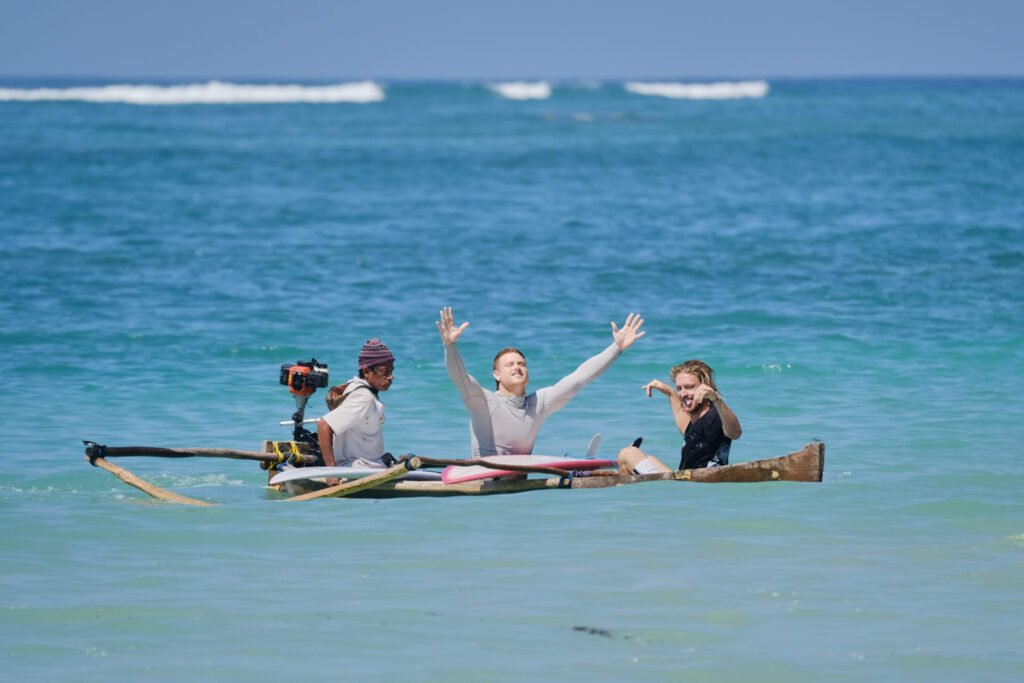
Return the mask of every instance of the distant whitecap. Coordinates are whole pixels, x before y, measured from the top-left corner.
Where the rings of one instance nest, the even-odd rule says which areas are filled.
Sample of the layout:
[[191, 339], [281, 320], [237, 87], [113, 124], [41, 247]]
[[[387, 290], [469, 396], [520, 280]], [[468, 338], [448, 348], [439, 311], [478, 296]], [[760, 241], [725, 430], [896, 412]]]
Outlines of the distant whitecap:
[[552, 89], [549, 83], [545, 82], [510, 82], [504, 83], [493, 84], [489, 86], [491, 90], [508, 99], [519, 100], [537, 100], [548, 99], [551, 95]]
[[753, 81], [700, 83], [654, 82], [627, 82], [624, 87], [626, 91], [640, 95], [665, 97], [675, 99], [714, 100], [749, 98], [763, 98], [769, 93], [769, 85], [765, 80]]
[[0, 101], [81, 101], [103, 103], [124, 103], [140, 105], [220, 104], [309, 103], [366, 103], [383, 101], [385, 97], [383, 89], [373, 81], [368, 81], [322, 86], [311, 86], [295, 84], [240, 84], [211, 81], [204, 83], [164, 86], [127, 84], [92, 87], [20, 89], [0, 89]]

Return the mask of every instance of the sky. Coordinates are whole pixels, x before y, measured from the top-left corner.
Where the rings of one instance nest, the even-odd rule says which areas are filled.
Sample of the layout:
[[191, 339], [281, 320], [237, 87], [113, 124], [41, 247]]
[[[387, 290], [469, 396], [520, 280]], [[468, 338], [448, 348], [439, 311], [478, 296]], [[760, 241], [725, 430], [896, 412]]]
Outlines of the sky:
[[421, 0], [0, 0], [0, 76], [69, 76], [122, 78], [405, 79], [687, 79], [858, 76], [1024, 76], [1024, 0], [589, 0]]

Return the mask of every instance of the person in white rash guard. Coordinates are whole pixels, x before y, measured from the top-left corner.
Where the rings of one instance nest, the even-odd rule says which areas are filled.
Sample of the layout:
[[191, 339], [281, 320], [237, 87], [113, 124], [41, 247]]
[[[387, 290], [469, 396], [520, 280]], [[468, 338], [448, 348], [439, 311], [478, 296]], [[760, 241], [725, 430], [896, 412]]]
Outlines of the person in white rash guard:
[[436, 324], [444, 344], [447, 371], [470, 415], [472, 452], [473, 456], [531, 454], [540, 428], [548, 417], [562, 408], [587, 384], [602, 374], [625, 350], [646, 333], [640, 330], [644, 320], [631, 312], [622, 327], [611, 322], [613, 342], [605, 349], [582, 364], [572, 373], [553, 385], [530, 393], [526, 391], [529, 376], [525, 356], [516, 348], [503, 348], [495, 357], [492, 370], [496, 386], [495, 392], [485, 389], [467, 371], [455, 344], [469, 323], [455, 324], [451, 306], [440, 311], [440, 320]]
[[[394, 378], [395, 358], [390, 349], [375, 337], [364, 344], [358, 356], [358, 374], [342, 386], [332, 387], [328, 395], [329, 412], [318, 420], [318, 440], [325, 467], [341, 466], [375, 468], [385, 468], [382, 458], [385, 451], [383, 437], [384, 407], [378, 395], [390, 389]], [[327, 485], [335, 485], [340, 480], [328, 477]]]

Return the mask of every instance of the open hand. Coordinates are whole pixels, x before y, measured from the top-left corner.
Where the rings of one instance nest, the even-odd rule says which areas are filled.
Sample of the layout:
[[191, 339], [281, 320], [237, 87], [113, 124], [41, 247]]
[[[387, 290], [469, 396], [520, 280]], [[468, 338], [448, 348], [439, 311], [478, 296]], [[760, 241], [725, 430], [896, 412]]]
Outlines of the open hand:
[[614, 343], [623, 351], [630, 347], [635, 341], [647, 333], [644, 331], [639, 331], [644, 322], [643, 318], [630, 312], [621, 330], [615, 322], [611, 322], [612, 331]]
[[469, 326], [468, 322], [463, 323], [457, 327], [454, 322], [452, 307], [445, 307], [440, 312], [440, 321], [434, 321], [441, 334], [444, 345], [450, 345], [455, 343], [461, 335], [465, 328]]

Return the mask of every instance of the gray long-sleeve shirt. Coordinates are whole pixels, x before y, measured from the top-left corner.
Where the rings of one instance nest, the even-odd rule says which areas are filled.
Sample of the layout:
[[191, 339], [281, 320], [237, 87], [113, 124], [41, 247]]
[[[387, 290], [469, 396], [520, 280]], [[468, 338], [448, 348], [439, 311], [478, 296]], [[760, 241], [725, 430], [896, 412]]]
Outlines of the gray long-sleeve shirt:
[[483, 388], [475, 378], [468, 374], [455, 344], [445, 345], [445, 360], [448, 373], [458, 389], [463, 402], [469, 411], [472, 452], [474, 456], [487, 455], [531, 454], [541, 426], [548, 417], [563, 407], [588, 383], [600, 376], [621, 354], [621, 350], [613, 342], [603, 351], [584, 362], [572, 373], [553, 385], [521, 397], [504, 395]]

